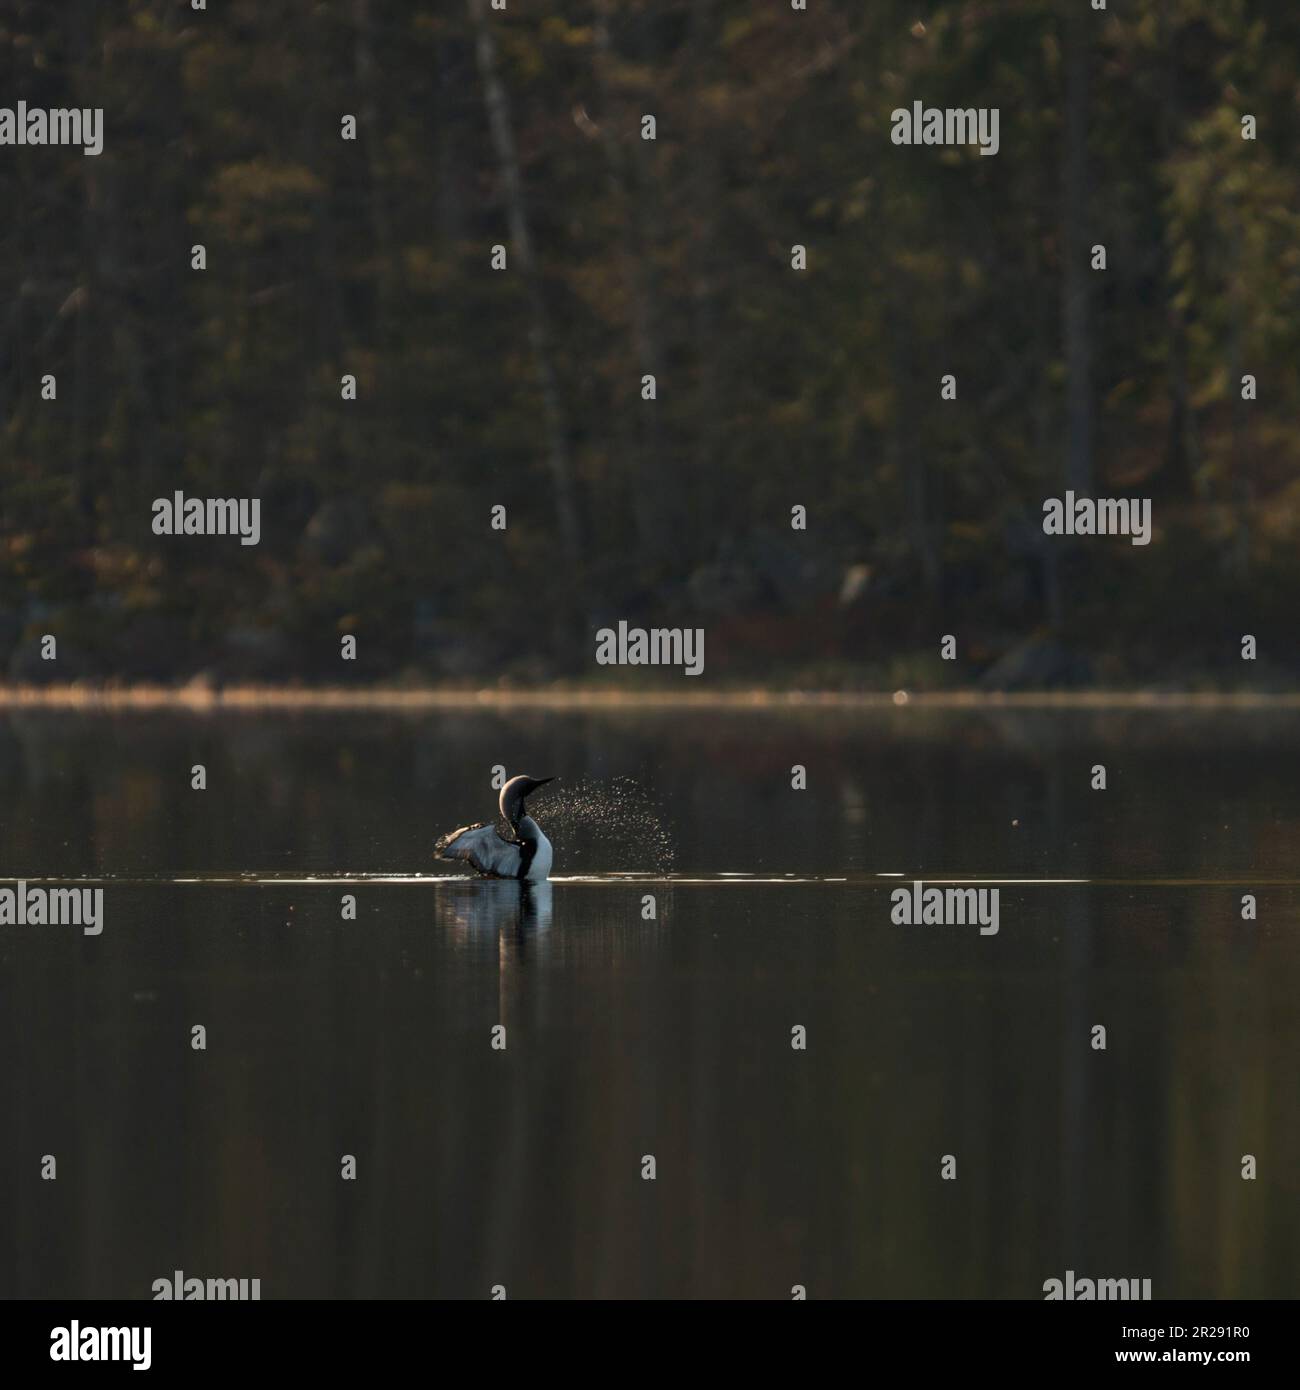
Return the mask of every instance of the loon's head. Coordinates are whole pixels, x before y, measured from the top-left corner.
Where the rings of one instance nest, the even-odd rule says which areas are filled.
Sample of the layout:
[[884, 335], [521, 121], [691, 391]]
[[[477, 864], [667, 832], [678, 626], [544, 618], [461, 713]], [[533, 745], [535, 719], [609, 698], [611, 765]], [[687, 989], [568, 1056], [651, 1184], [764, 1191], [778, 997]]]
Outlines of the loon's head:
[[499, 804], [501, 813], [511, 826], [517, 829], [520, 819], [525, 812], [524, 804], [526, 797], [555, 778], [537, 779], [524, 775], [517, 775], [506, 782], [500, 793]]

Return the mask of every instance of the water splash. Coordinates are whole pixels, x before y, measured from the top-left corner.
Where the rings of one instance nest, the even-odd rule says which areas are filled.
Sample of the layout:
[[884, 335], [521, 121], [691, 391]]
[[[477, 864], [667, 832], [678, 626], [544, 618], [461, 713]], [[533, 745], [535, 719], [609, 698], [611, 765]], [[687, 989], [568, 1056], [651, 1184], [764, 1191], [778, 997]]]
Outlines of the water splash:
[[674, 867], [676, 852], [674, 841], [649, 792], [635, 779], [624, 775], [598, 781], [555, 782], [532, 808], [555, 847], [556, 866], [567, 872], [598, 860], [602, 869], [616, 863], [620, 868], [667, 873]]

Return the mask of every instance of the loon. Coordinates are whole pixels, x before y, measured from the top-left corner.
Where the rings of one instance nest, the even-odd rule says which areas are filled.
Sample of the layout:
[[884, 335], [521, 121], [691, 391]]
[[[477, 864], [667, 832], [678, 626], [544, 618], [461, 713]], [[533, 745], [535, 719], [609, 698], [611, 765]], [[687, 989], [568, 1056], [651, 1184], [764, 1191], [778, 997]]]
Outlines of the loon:
[[434, 848], [435, 857], [468, 861], [482, 876], [538, 882], [548, 879], [553, 859], [552, 845], [535, 821], [525, 812], [524, 799], [554, 778], [536, 779], [519, 774], [507, 781], [500, 791], [499, 805], [501, 814], [514, 831], [516, 839], [504, 839], [494, 825], [478, 824], [456, 830], [438, 840]]

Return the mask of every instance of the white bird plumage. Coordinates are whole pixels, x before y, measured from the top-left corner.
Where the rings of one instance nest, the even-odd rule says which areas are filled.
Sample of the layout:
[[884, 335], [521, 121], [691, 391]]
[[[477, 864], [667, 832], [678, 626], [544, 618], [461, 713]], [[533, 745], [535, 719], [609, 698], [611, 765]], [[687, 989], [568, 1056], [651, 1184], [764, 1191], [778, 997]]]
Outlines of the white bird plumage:
[[501, 815], [514, 832], [515, 839], [504, 838], [493, 824], [477, 824], [455, 830], [437, 841], [434, 851], [438, 858], [467, 862], [483, 876], [537, 882], [548, 879], [553, 861], [553, 847], [538, 824], [525, 810], [525, 798], [554, 778], [535, 779], [522, 774], [508, 780], [501, 790], [499, 804]]

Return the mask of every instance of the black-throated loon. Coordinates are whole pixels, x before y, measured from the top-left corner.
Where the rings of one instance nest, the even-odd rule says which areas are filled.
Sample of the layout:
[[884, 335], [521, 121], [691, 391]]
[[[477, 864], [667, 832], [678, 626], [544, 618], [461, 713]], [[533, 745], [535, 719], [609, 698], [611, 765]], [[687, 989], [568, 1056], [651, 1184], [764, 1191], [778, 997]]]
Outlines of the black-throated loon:
[[493, 824], [478, 824], [456, 830], [438, 840], [434, 849], [435, 857], [467, 861], [483, 876], [538, 882], [548, 879], [553, 859], [552, 845], [535, 821], [525, 810], [525, 798], [554, 778], [537, 779], [519, 774], [509, 779], [501, 789], [499, 803], [501, 814], [515, 832], [515, 840], [504, 839]]

